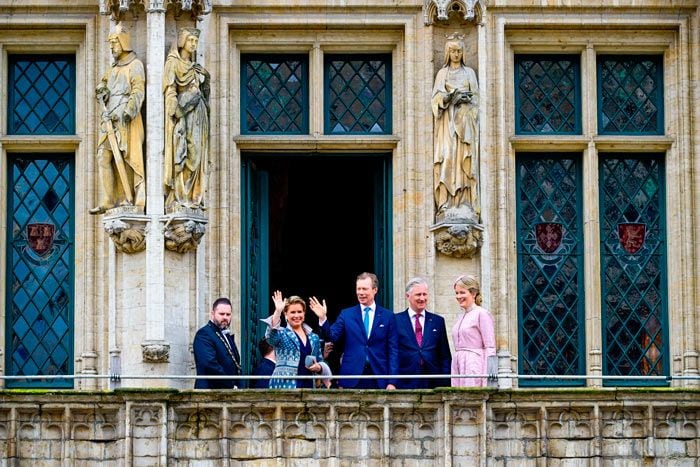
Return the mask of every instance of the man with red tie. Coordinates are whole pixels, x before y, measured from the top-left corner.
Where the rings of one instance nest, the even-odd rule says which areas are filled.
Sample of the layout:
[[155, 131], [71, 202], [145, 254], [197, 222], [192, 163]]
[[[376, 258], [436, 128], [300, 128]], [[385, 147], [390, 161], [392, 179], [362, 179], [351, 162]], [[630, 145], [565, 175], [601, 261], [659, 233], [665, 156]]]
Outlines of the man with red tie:
[[417, 378], [398, 379], [397, 389], [425, 389], [450, 386], [450, 379], [446, 376], [450, 374], [451, 364], [451, 353], [448, 341], [444, 319], [440, 316], [426, 310], [429, 297], [427, 282], [421, 278], [412, 278], [406, 286], [406, 296], [409, 306], [406, 310], [396, 315], [396, 319], [399, 349], [399, 375], [425, 375], [436, 374], [445, 375], [444, 378], [421, 379]]
[[[358, 305], [342, 310], [332, 327], [326, 319], [327, 311], [325, 299], [321, 305], [315, 297], [310, 297], [310, 307], [318, 317], [321, 328], [321, 336], [327, 341], [333, 342], [336, 350], [342, 351], [341, 375], [396, 375], [398, 371], [398, 354], [395, 318], [393, 312], [377, 304], [374, 299], [378, 289], [378, 280], [375, 274], [365, 272], [358, 276], [356, 282], [356, 293], [358, 300]], [[397, 380], [390, 377], [384, 378], [340, 379], [338, 385], [343, 388], [372, 389], [395, 389]]]

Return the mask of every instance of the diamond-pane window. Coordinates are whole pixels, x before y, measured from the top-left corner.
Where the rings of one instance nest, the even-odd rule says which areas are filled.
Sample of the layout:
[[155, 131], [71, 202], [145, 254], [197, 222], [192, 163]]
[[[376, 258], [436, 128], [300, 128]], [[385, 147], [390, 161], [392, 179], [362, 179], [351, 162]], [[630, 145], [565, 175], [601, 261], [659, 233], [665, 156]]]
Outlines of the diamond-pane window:
[[242, 55], [241, 80], [241, 110], [242, 134], [308, 134], [308, 57], [304, 55]]
[[579, 56], [571, 55], [519, 55], [515, 57], [516, 134], [581, 134], [581, 101]]
[[325, 63], [325, 134], [391, 134], [391, 55], [326, 55]]
[[[665, 200], [663, 181], [665, 177], [662, 156], [633, 156], [609, 155], [601, 158], [599, 166], [601, 226], [602, 317], [603, 327], [603, 358], [604, 374], [619, 376], [663, 376], [669, 374], [669, 360], [666, 333], [666, 288], [664, 212]], [[639, 380], [628, 384], [639, 385]], [[618, 380], [615, 384], [627, 384]]]
[[603, 55], [597, 57], [598, 101], [598, 130], [600, 134], [664, 134], [663, 95], [664, 94], [662, 56], [611, 56]]
[[[584, 293], [582, 252], [581, 183], [580, 157], [568, 155], [531, 155], [519, 154], [517, 160], [517, 186], [518, 272], [520, 373], [528, 375], [576, 375], [585, 373], [584, 358]], [[519, 385], [583, 385], [583, 380], [521, 380]]]
[[11, 135], [62, 135], [75, 133], [75, 57], [71, 55], [10, 55], [8, 61], [9, 66], [8, 83], [8, 122], [7, 133]]
[[[73, 373], [73, 285], [74, 266], [73, 195], [74, 180], [72, 161], [67, 157], [58, 155], [49, 157], [23, 155], [9, 158], [8, 177], [8, 203], [7, 264], [7, 308], [5, 333], [7, 349], [5, 364], [7, 375], [60, 375]], [[14, 380], [7, 382], [7, 387], [38, 387], [73, 388], [73, 380]]]

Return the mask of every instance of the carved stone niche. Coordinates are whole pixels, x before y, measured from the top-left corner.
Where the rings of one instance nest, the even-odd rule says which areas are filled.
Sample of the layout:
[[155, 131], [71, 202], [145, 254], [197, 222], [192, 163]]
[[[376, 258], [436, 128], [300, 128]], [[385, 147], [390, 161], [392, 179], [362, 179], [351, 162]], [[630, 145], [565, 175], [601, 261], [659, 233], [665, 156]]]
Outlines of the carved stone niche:
[[170, 345], [164, 342], [146, 342], [141, 345], [142, 349], [142, 356], [143, 362], [150, 363], [167, 363], [169, 360], [169, 353]]
[[146, 250], [146, 242], [145, 229], [149, 219], [145, 215], [138, 213], [139, 209], [134, 206], [126, 206], [108, 210], [103, 218], [103, 228], [115, 244], [117, 251], [124, 253], [131, 254], [140, 252]]
[[458, 258], [472, 258], [480, 249], [483, 243], [483, 237], [482, 233], [484, 229], [482, 225], [478, 223], [478, 216], [469, 205], [449, 209], [444, 214], [440, 221], [431, 227], [430, 231], [434, 233], [434, 240], [436, 249], [441, 253], [447, 256]]
[[464, 21], [480, 23], [484, 9], [483, 0], [424, 0], [423, 8], [424, 22], [425, 25], [430, 25], [438, 21], [447, 22], [451, 13], [458, 13], [462, 15]]
[[196, 250], [200, 240], [205, 233], [208, 221], [201, 210], [186, 208], [178, 208], [166, 216], [166, 220], [164, 233], [165, 249], [179, 253], [187, 253]]

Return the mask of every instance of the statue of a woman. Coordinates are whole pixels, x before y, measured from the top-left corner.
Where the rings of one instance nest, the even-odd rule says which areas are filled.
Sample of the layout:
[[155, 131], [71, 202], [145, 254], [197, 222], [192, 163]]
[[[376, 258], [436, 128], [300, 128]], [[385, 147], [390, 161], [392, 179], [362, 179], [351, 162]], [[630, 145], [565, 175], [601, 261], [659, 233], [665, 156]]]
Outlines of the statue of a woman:
[[477, 77], [473, 69], [466, 66], [464, 56], [464, 43], [458, 35], [451, 35], [445, 45], [445, 64], [438, 72], [435, 80], [432, 97], [432, 110], [435, 118], [434, 149], [434, 194], [436, 206], [436, 220], [443, 220], [447, 211], [469, 205], [478, 217], [479, 209], [477, 194], [477, 178], [479, 149], [478, 110], [479, 101]]
[[193, 28], [181, 28], [165, 62], [163, 82], [163, 89], [165, 101], [165, 134], [164, 177], [166, 200], [166, 208], [181, 207], [203, 209], [209, 146], [209, 108], [210, 74], [196, 62], [196, 52], [200, 31]]

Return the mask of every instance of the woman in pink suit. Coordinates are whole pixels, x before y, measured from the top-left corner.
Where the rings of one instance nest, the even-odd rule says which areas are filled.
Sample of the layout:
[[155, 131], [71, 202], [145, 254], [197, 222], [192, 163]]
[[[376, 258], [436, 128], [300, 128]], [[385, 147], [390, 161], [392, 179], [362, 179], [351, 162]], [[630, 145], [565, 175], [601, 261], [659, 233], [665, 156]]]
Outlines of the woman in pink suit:
[[[453, 283], [457, 302], [464, 312], [457, 320], [452, 330], [452, 336], [455, 349], [455, 353], [452, 362], [451, 373], [460, 375], [481, 374], [496, 374], [497, 367], [494, 326], [494, 322], [490, 313], [479, 305], [482, 303], [479, 281], [474, 277], [469, 275], [462, 275]], [[452, 387], [486, 386], [486, 378], [452, 378]]]

